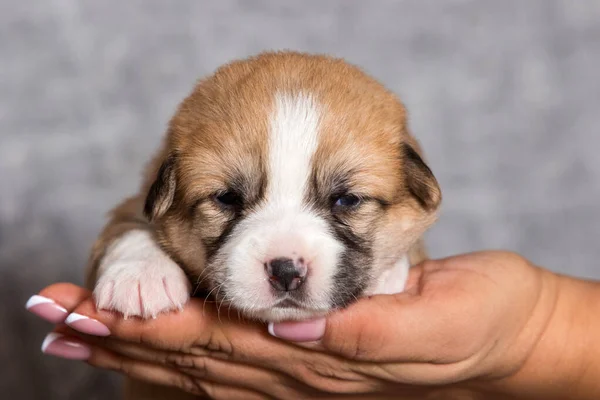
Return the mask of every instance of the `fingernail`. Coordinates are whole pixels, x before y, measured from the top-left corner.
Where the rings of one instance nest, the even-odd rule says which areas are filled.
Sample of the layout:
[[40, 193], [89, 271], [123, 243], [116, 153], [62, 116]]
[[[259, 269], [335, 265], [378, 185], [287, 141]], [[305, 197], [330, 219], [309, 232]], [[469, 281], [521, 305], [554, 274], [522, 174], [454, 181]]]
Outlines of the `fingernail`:
[[61, 358], [77, 360], [86, 360], [90, 357], [91, 353], [90, 347], [78, 341], [66, 337], [60, 333], [50, 332], [45, 338], [42, 344], [41, 350], [44, 354], [53, 355]]
[[59, 323], [64, 321], [68, 313], [68, 311], [63, 307], [57, 304], [54, 300], [38, 295], [34, 295], [30, 297], [25, 306], [26, 309], [36, 315], [52, 323]]
[[110, 330], [105, 325], [98, 321], [89, 317], [76, 313], [70, 313], [65, 322], [65, 324], [78, 331], [87, 334], [97, 336], [106, 336], [110, 335]]
[[294, 342], [307, 342], [316, 341], [322, 338], [325, 332], [326, 320], [323, 318], [309, 321], [293, 322], [269, 323], [268, 330], [271, 335], [276, 337]]

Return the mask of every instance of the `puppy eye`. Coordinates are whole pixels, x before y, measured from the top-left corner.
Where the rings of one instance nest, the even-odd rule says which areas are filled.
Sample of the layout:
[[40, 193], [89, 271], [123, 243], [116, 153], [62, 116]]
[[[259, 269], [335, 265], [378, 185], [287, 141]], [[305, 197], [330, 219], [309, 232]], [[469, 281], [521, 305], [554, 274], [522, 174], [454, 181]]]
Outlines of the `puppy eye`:
[[222, 193], [216, 194], [214, 197], [215, 201], [221, 206], [226, 208], [241, 207], [243, 204], [243, 200], [241, 196], [236, 193], [232, 191], [227, 191]]
[[361, 199], [357, 196], [353, 194], [347, 194], [338, 197], [335, 199], [334, 206], [333, 204], [334, 209], [349, 209], [354, 208], [361, 204]]

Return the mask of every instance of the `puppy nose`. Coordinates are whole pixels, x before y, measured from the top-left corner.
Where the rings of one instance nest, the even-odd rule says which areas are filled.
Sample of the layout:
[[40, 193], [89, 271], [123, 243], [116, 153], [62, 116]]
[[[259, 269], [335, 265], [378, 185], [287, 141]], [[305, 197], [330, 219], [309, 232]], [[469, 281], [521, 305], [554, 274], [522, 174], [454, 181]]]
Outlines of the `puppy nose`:
[[280, 291], [292, 291], [298, 289], [303, 283], [306, 273], [306, 269], [302, 259], [295, 261], [289, 258], [276, 258], [266, 263], [266, 271], [271, 285], [276, 289]]

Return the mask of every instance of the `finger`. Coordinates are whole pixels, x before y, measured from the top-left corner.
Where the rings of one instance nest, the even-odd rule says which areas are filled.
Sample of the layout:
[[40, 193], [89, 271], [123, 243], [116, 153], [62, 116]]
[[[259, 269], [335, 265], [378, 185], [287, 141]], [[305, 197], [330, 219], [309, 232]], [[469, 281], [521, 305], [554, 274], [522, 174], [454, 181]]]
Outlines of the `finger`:
[[92, 347], [91, 356], [87, 361], [90, 365], [101, 368], [116, 371], [124, 374], [134, 379], [144, 381], [163, 386], [174, 387], [196, 395], [207, 395], [211, 398], [218, 399], [265, 399], [265, 397], [249, 389], [243, 388], [238, 386], [226, 385], [184, 373], [174, 368], [156, 364], [131, 359], [99, 347]]
[[[125, 342], [106, 348], [88, 343], [67, 334], [59, 334], [56, 341], [46, 347], [46, 340], [43, 348], [45, 353], [59, 357], [86, 361], [91, 365], [120, 372], [133, 378], [162, 386], [176, 387], [195, 394], [213, 393], [212, 398], [245, 398], [244, 395], [255, 395], [260, 394], [275, 398], [349, 398], [353, 395], [362, 398], [370, 393], [378, 393], [382, 388], [379, 382], [388, 380], [391, 373], [396, 383], [436, 385], [455, 382], [468, 369], [466, 365], [458, 365], [448, 369], [439, 365], [425, 364], [398, 364], [389, 366], [385, 369], [373, 367], [373, 363], [353, 364], [352, 369], [359, 371], [362, 377], [372, 377], [378, 380], [369, 380], [343, 379], [326, 370], [314, 371], [311, 375], [309, 368], [297, 374], [300, 380], [267, 370], [227, 362], [204, 356], [196, 357], [190, 355], [171, 353], [155, 359], [150, 355], [157, 353], [144, 351], [139, 345]], [[126, 357], [126, 354], [133, 354], [135, 358]], [[106, 342], [110, 340], [94, 338]], [[372, 398], [384, 398], [378, 395]], [[235, 389], [230, 391], [225, 388]]]
[[126, 320], [119, 314], [96, 309], [92, 300], [88, 299], [81, 303], [65, 321], [70, 327], [81, 333], [96, 336], [109, 336], [127, 342], [141, 344], [157, 350], [174, 351], [188, 353], [192, 351], [201, 352], [215, 358], [231, 359], [251, 364], [268, 366], [277, 369], [283, 364], [280, 355], [285, 354], [295, 357], [301, 357], [303, 350], [294, 346], [290, 346], [280, 341], [273, 341], [267, 333], [264, 325], [235, 319], [220, 319], [213, 304], [199, 299], [193, 299], [180, 311], [160, 315], [155, 319], [144, 320], [136, 318]]
[[49, 332], [46, 336], [42, 343], [41, 348], [42, 353], [62, 358], [76, 360], [86, 360], [90, 357], [91, 351], [91, 346], [87, 343], [79, 338], [67, 335], [57, 332]]
[[86, 289], [70, 283], [56, 283], [45, 288], [37, 294], [30, 297], [25, 306], [27, 310], [40, 317], [52, 323], [59, 323], [64, 322], [70, 312], [74, 309], [83, 301], [91, 296], [91, 292]]
[[[165, 360], [174, 352], [154, 348], [143, 344], [128, 342], [112, 337], [99, 337], [82, 333], [66, 325], [60, 325], [55, 327], [53, 332], [59, 335], [74, 338], [86, 344], [107, 349], [118, 354], [138, 361], [149, 362], [157, 364], [170, 365]], [[200, 353], [203, 349], [193, 350]]]
[[473, 354], [492, 333], [489, 328], [493, 326], [495, 308], [489, 282], [485, 276], [473, 271], [444, 268], [450, 265], [435, 261], [429, 261], [420, 266], [423, 270], [415, 291], [388, 296], [377, 296], [358, 302], [355, 306], [331, 316], [328, 320], [321, 344], [331, 351], [357, 359], [375, 361], [386, 361], [448, 363], [461, 361]]
[[[268, 332], [273, 336], [301, 344], [309, 348], [323, 348], [319, 343], [325, 334], [327, 323], [327, 318], [319, 318], [314, 320], [296, 322], [294, 321], [290, 322], [270, 323], [268, 326]], [[418, 287], [422, 274], [423, 268], [412, 268], [409, 272], [405, 292], [412, 294], [418, 293]]]
[[175, 368], [201, 379], [229, 386], [241, 386], [277, 398], [298, 398], [299, 392], [303, 392], [303, 397], [314, 398], [319, 394], [328, 393], [348, 394], [359, 393], [367, 393], [373, 391], [375, 382], [357, 374], [352, 374], [340, 369], [337, 365], [328, 367], [316, 359], [308, 366], [303, 362], [293, 363], [285, 356], [286, 366], [279, 365], [278, 371], [269, 365], [258, 363], [258, 365], [240, 363], [212, 357], [204, 352], [199, 353], [195, 351], [191, 354], [176, 352], [163, 352], [149, 351], [139, 345], [111, 340], [106, 340], [106, 347], [115, 353], [131, 358]]
[[[460, 341], [465, 342], [464, 336], [468, 330], [466, 326], [476, 321], [480, 306], [473, 294], [481, 290], [473, 279], [447, 279], [441, 262], [428, 261], [416, 267], [412, 274], [410, 291], [394, 295], [380, 295], [361, 299], [346, 309], [334, 313], [318, 326], [321, 331], [313, 330], [310, 342], [299, 344], [305, 347], [324, 350], [356, 360], [372, 361], [435, 362], [451, 358], [454, 344]], [[307, 324], [289, 324], [282, 329], [277, 323], [270, 330], [275, 336], [292, 341], [302, 334], [293, 329], [306, 329]]]
[[163, 359], [158, 360], [161, 364], [178, 370], [196, 378], [229, 387], [241, 387], [273, 398], [299, 398], [297, 389], [301, 386], [297, 380], [280, 372], [254, 366], [217, 359], [204, 355], [193, 355], [181, 353], [170, 353]]
[[[99, 338], [79, 335], [67, 326], [59, 326], [47, 336], [42, 345], [42, 352], [62, 358], [87, 361], [89, 364], [123, 373], [133, 378], [155, 383], [161, 385], [187, 387], [189, 382], [182, 382], [185, 378], [177, 374], [175, 370], [167, 365], [160, 365], [149, 361], [148, 357], [139, 357], [138, 353], [143, 353], [142, 348], [138, 345], [127, 343], [123, 346], [127, 351], [115, 352], [105, 346], [107, 341]], [[127, 354], [135, 354], [135, 358], [127, 357]], [[191, 392], [200, 392], [192, 388], [187, 388]]]
[[[211, 345], [214, 352], [231, 353], [230, 342], [224, 338], [223, 328], [238, 322], [229, 320], [219, 321], [211, 303], [204, 305], [203, 300], [193, 299], [180, 311], [161, 314], [157, 318], [144, 320], [137, 318], [124, 319], [121, 314], [96, 309], [94, 302], [91, 298], [82, 302], [69, 316], [66, 320], [67, 324], [74, 329], [85, 334], [100, 336], [113, 336], [125, 341], [144, 344], [166, 350], [184, 350], [189, 349], [193, 346], [204, 346]], [[259, 332], [261, 328], [249, 323], [244, 326], [244, 330]]]
[[125, 320], [121, 314], [111, 312], [103, 310], [97, 310], [90, 290], [68, 283], [57, 283], [49, 286], [30, 299], [27, 304], [27, 309], [55, 323], [64, 322], [72, 328], [82, 333], [97, 336], [107, 336], [112, 333], [124, 340], [141, 343], [172, 345], [177, 348], [191, 344], [197, 339], [197, 333], [206, 331], [207, 325], [212, 323], [211, 304], [204, 307], [201, 300], [191, 301], [183, 311], [164, 314], [153, 320], [131, 319]]
[[[286, 361], [290, 359], [304, 359], [310, 356], [305, 350], [279, 341], [275, 341], [268, 335], [264, 326], [247, 322], [225, 319], [219, 320], [212, 304], [194, 299], [187, 304], [182, 311], [164, 314], [150, 320], [132, 319], [125, 320], [118, 314], [96, 310], [93, 302], [90, 298], [77, 307], [67, 320], [69, 327], [80, 333], [98, 336], [103, 330], [111, 332], [106, 341], [117, 339], [123, 343], [121, 350], [130, 357], [146, 360], [149, 354], [156, 359], [165, 358], [169, 352], [202, 355], [229, 360], [283, 372], [291, 376], [295, 373], [295, 364]], [[60, 333], [74, 334], [65, 328], [57, 328]], [[106, 346], [96, 338], [96, 344]], [[141, 345], [128, 347], [127, 343]], [[320, 354], [316, 357], [327, 358], [326, 355]]]
[[134, 379], [140, 380], [162, 386], [176, 387], [190, 393], [199, 395], [206, 394], [202, 387], [199, 385], [197, 380], [189, 376], [174, 369], [155, 364], [142, 362], [138, 360], [133, 360], [111, 352], [100, 347], [95, 347], [91, 350], [91, 354], [87, 361], [91, 365], [97, 367], [114, 371], [124, 374]]
[[[240, 386], [267, 395], [277, 398], [298, 398], [300, 392], [304, 397], [313, 398], [320, 394], [327, 393], [349, 394], [360, 393], [367, 393], [373, 390], [375, 382], [363, 379], [357, 374], [342, 376], [343, 372], [338, 372], [337, 377], [334, 369], [320, 368], [318, 361], [309, 367], [298, 362], [295, 369], [282, 368], [281, 370], [275, 370], [263, 365], [259, 366], [234, 362], [212, 357], [204, 352], [195, 351], [191, 354], [150, 350], [140, 345], [108, 339], [104, 341], [105, 347], [114, 353], [129, 358], [176, 369], [200, 379], [228, 386]], [[329, 370], [329, 375], [323, 372]]]
[[[330, 393], [346, 394], [371, 392], [377, 385], [376, 381], [363, 378], [364, 374], [354, 373], [342, 365], [337, 359], [321, 353], [311, 352], [270, 339], [252, 341], [239, 345], [244, 348], [255, 348], [242, 356], [228, 357], [205, 348], [195, 347], [186, 352], [160, 350], [141, 344], [123, 341], [110, 337], [101, 338], [81, 334], [65, 326], [55, 328], [55, 332], [68, 336], [75, 336], [87, 343], [109, 350], [113, 353], [130, 359], [177, 369], [199, 378], [225, 385], [238, 385], [278, 398], [296, 398], [299, 390], [311, 398], [316, 398], [317, 394]], [[265, 341], [265, 348], [260, 344]]]
[[[360, 300], [346, 309], [336, 311], [327, 317], [309, 321], [273, 323], [269, 324], [268, 331], [273, 336], [293, 342], [305, 347], [319, 349], [330, 348], [334, 333], [339, 329], [341, 325], [350, 330], [346, 341], [350, 342], [353, 335], [357, 335], [366, 328], [363, 323], [374, 324], [374, 330], [383, 332], [388, 324], [380, 324], [383, 319], [391, 320], [389, 313], [397, 311], [391, 305], [402, 302], [399, 298], [403, 297], [404, 303], [410, 302], [419, 291], [419, 282], [423, 273], [423, 267], [417, 267], [410, 270], [407, 282], [407, 292], [397, 296], [371, 296]], [[347, 356], [347, 351], [339, 351]], [[388, 313], [387, 317], [381, 313]], [[369, 314], [369, 318], [364, 318]]]

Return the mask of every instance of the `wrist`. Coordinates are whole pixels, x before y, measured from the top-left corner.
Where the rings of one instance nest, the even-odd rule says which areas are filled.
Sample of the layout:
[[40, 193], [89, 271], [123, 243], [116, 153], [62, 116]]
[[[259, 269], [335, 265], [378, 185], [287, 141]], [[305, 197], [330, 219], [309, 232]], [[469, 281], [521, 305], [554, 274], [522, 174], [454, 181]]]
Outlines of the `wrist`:
[[517, 369], [506, 377], [498, 380], [494, 386], [502, 393], [523, 398], [561, 399], [565, 398], [582, 399], [600, 399], [600, 385], [597, 378], [600, 373], [600, 368], [596, 360], [600, 360], [600, 351], [594, 339], [600, 330], [597, 316], [600, 311], [600, 287], [596, 284], [555, 274], [540, 269], [542, 284], [539, 300], [526, 327], [521, 333], [515, 345], [516, 350], [525, 355]]

